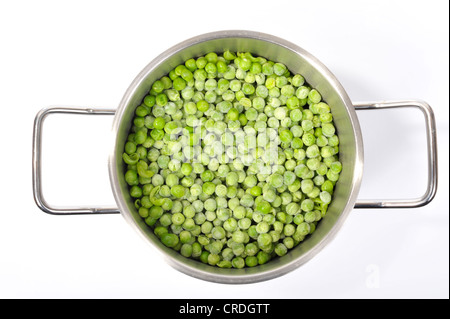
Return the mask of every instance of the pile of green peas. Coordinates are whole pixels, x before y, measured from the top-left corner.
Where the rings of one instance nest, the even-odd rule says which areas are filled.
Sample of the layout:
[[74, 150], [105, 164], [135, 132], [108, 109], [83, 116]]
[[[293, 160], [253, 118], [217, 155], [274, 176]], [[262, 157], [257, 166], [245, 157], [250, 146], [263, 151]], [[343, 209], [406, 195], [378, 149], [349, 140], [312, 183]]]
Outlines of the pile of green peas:
[[153, 83], [149, 92], [137, 108], [124, 150], [125, 179], [129, 186], [129, 191], [139, 214], [165, 246], [172, 248], [184, 256], [221, 268], [240, 268], [257, 266], [286, 253], [315, 231], [318, 222], [325, 216], [342, 169], [339, 159], [339, 141], [329, 105], [323, 101], [320, 93], [305, 82], [303, 75], [291, 73], [284, 64], [270, 61], [262, 57], [254, 57], [251, 53], [226, 51], [222, 55], [212, 52], [200, 57], [187, 60]]

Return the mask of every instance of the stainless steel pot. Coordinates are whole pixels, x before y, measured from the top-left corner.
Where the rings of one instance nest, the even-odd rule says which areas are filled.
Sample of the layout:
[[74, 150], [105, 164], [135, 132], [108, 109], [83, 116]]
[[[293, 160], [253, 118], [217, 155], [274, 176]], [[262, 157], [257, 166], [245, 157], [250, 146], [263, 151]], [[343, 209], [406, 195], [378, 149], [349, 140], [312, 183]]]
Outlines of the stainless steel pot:
[[[188, 275], [208, 281], [224, 283], [249, 283], [267, 280], [283, 275], [297, 268], [312, 258], [324, 248], [336, 235], [353, 208], [410, 208], [426, 205], [433, 199], [437, 186], [437, 158], [435, 120], [432, 110], [427, 103], [420, 101], [412, 101], [352, 103], [341, 84], [325, 66], [313, 56], [301, 48], [285, 40], [266, 34], [247, 31], [222, 31], [201, 35], [187, 40], [162, 53], [146, 66], [130, 85], [117, 109], [68, 108], [54, 107], [43, 109], [37, 114], [34, 125], [33, 156], [33, 183], [34, 197], [37, 204], [44, 212], [52, 214], [96, 214], [121, 213], [130, 225], [165, 258], [170, 265]], [[138, 214], [130, 197], [124, 177], [124, 167], [121, 157], [134, 114], [135, 107], [139, 105], [155, 80], [166, 74], [176, 66], [190, 58], [200, 56], [212, 51], [221, 52], [226, 50], [237, 51], [248, 51], [271, 60], [283, 62], [292, 72], [302, 74], [308, 83], [320, 91], [325, 101], [330, 105], [340, 140], [340, 160], [343, 164], [343, 169], [335, 190], [334, 198], [326, 216], [319, 224], [315, 232], [285, 256], [273, 260], [266, 264], [246, 269], [224, 269], [210, 266], [182, 256], [177, 252], [164, 246]], [[114, 143], [109, 160], [109, 169], [111, 185], [118, 208], [110, 207], [98, 207], [60, 208], [51, 206], [44, 200], [41, 184], [41, 133], [43, 122], [46, 116], [55, 113], [86, 114], [93, 115], [114, 115], [113, 127]], [[425, 115], [428, 153], [428, 183], [426, 193], [421, 198], [402, 200], [357, 200], [363, 172], [363, 144], [361, 131], [355, 110], [369, 110], [399, 107], [418, 107]]]

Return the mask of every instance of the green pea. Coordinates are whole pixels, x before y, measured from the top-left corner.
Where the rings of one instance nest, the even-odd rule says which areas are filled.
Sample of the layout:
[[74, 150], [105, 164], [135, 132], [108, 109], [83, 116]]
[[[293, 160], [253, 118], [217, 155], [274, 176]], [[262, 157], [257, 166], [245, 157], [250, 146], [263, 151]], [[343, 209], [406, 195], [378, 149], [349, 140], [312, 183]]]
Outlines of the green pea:
[[174, 185], [171, 190], [171, 194], [177, 198], [180, 198], [184, 196], [185, 192], [185, 188], [183, 186], [179, 185]]
[[146, 95], [143, 101], [146, 106], [151, 107], [155, 105], [156, 101], [156, 100], [155, 96], [151, 95], [147, 95], [147, 97]]
[[161, 236], [161, 241], [165, 246], [173, 248], [174, 247], [178, 244], [179, 240], [178, 236], [174, 234], [170, 233], [166, 233]]

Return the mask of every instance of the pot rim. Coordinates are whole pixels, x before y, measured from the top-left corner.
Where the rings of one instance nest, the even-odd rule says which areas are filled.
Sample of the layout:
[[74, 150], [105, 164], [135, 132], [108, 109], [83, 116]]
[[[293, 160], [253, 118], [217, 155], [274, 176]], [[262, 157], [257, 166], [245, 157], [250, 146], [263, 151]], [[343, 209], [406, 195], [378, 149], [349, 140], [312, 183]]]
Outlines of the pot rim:
[[[127, 89], [116, 111], [113, 122], [112, 130], [114, 142], [111, 151], [108, 165], [111, 185], [116, 202], [122, 215], [133, 228], [162, 255], [168, 264], [174, 268], [192, 277], [214, 282], [231, 284], [260, 282], [281, 276], [297, 268], [311, 259], [325, 247], [336, 235], [344, 223], [350, 212], [354, 207], [359, 192], [363, 171], [363, 144], [361, 131], [357, 115], [353, 105], [342, 85], [326, 66], [311, 54], [300, 47], [290, 42], [272, 35], [253, 31], [241, 30], [226, 30], [207, 33], [193, 37], [173, 46], [156, 57], [139, 73]], [[278, 268], [252, 274], [234, 275], [212, 273], [200, 270], [190, 261], [183, 262], [171, 257], [159, 247], [153, 243], [135, 221], [129, 211], [120, 188], [118, 172], [116, 168], [116, 151], [118, 131], [127, 105], [139, 86], [145, 79], [147, 75], [169, 57], [193, 45], [212, 40], [222, 39], [223, 38], [246, 38], [264, 41], [279, 45], [300, 55], [312, 65], [319, 70], [336, 91], [346, 106], [349, 117], [353, 125], [353, 131], [355, 138], [355, 164], [351, 190], [344, 209], [331, 229], [320, 241], [300, 258], [295, 259]]]

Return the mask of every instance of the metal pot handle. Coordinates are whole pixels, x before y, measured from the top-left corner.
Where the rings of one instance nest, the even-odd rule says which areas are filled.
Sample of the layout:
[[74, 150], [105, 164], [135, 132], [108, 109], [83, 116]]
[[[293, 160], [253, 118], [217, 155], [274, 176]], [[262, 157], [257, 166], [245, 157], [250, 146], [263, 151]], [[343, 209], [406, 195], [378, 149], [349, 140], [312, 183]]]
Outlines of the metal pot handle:
[[[353, 104], [356, 110], [372, 110], [389, 108], [410, 107], [415, 107], [421, 110], [425, 118], [427, 139], [428, 161], [428, 182], [427, 189], [423, 196], [413, 199], [379, 200], [357, 200], [354, 208], [409, 208], [420, 207], [428, 204], [434, 198], [437, 188], [437, 154], [436, 127], [434, 114], [430, 106], [426, 102], [414, 100], [412, 101], [394, 101], [372, 102], [358, 102]], [[107, 214], [120, 213], [119, 209], [114, 207], [96, 207], [92, 208], [84, 207], [63, 208], [50, 206], [45, 200], [42, 193], [41, 170], [41, 152], [42, 130], [43, 122], [47, 115], [59, 113], [89, 115], [115, 115], [115, 109], [70, 108], [53, 107], [41, 110], [36, 116], [34, 123], [33, 140], [33, 191], [35, 201], [38, 207], [46, 213], [60, 215], [89, 214]]]
[[114, 115], [116, 110], [110, 109], [75, 108], [67, 107], [52, 107], [41, 110], [35, 117], [33, 135], [33, 157], [32, 161], [33, 175], [33, 190], [35, 202], [40, 209], [49, 214], [63, 215], [86, 214], [107, 214], [120, 213], [119, 209], [114, 207], [96, 207], [92, 208], [88, 207], [51, 207], [45, 200], [42, 191], [41, 164], [41, 153], [42, 131], [43, 123], [48, 114], [63, 114], [99, 115]]
[[371, 110], [406, 107], [412, 107], [419, 108], [422, 112], [425, 118], [427, 139], [428, 165], [428, 183], [426, 192], [421, 197], [412, 199], [377, 200], [357, 200], [354, 208], [409, 208], [420, 207], [428, 204], [434, 197], [436, 193], [438, 180], [437, 173], [437, 150], [436, 127], [434, 114], [431, 108], [426, 102], [415, 100], [409, 100], [405, 101], [393, 101], [371, 102], [362, 102], [354, 103], [355, 110]]

